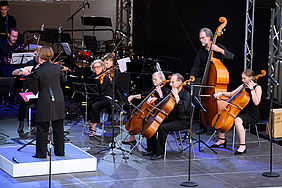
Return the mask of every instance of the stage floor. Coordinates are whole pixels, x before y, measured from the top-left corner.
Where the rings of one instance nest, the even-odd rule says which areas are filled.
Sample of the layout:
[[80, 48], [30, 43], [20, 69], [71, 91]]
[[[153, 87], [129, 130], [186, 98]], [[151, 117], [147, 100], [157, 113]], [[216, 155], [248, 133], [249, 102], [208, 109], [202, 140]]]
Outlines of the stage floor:
[[[188, 180], [188, 151], [181, 153], [175, 144], [173, 135], [169, 135], [168, 139], [169, 143], [167, 149], [167, 159], [153, 161], [146, 157], [142, 156], [140, 150], [145, 150], [139, 145], [139, 150], [135, 149], [131, 155], [118, 149], [107, 149], [111, 141], [112, 129], [106, 125], [106, 132], [104, 138], [100, 136], [90, 140], [87, 135], [82, 134], [82, 122], [70, 121], [66, 121], [65, 129], [71, 133], [67, 136], [72, 144], [78, 147], [82, 150], [96, 157], [98, 162], [97, 171], [59, 174], [52, 175], [52, 187], [91, 187], [104, 188], [108, 187], [115, 188], [139, 188], [181, 187], [180, 183]], [[261, 145], [259, 146], [255, 135], [247, 132], [247, 153], [239, 156], [234, 155], [231, 147], [232, 139], [232, 131], [228, 131], [227, 136], [228, 146], [225, 148], [215, 149], [219, 154], [215, 154], [206, 147], [202, 153], [198, 149], [198, 144], [194, 146], [195, 154], [191, 159], [191, 167], [190, 180], [197, 183], [199, 187], [215, 187], [219, 188], [232, 187], [236, 188], [275, 187], [282, 187], [282, 177], [270, 178], [262, 176], [262, 173], [269, 172], [270, 168], [269, 163], [269, 153], [270, 149], [268, 140], [260, 137]], [[17, 129], [18, 123], [16, 115], [10, 114], [3, 116], [3, 112], [1, 112], [3, 119], [0, 119], [0, 132], [9, 135], [9, 137], [1, 136], [0, 143], [0, 147], [15, 146], [19, 146], [32, 138], [21, 138], [17, 133]], [[0, 170], [0, 187], [49, 187], [48, 175], [13, 178], [5, 172]], [[273, 171], [278, 173], [282, 176], [282, 146], [275, 144], [273, 146]], [[126, 133], [119, 134], [119, 128], [114, 128], [117, 144], [121, 149], [130, 150], [129, 146], [120, 144], [125, 137]], [[201, 136], [203, 141], [207, 141], [210, 135], [206, 133]], [[194, 132], [198, 128], [198, 124], [194, 122]], [[144, 138], [142, 142], [143, 147], [147, 146]], [[216, 143], [213, 138], [208, 145]], [[236, 137], [236, 147], [238, 147], [238, 137]], [[184, 147], [189, 143], [185, 140]], [[192, 136], [197, 138], [193, 132]]]

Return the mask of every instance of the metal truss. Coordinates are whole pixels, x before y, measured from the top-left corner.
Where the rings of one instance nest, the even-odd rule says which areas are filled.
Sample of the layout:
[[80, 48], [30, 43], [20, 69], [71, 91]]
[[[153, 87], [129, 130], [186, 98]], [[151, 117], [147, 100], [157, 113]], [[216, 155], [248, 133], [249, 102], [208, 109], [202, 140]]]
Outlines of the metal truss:
[[255, 0], [246, 0], [246, 9], [245, 28], [245, 32], [244, 51], [244, 69], [248, 69], [246, 68], [252, 69], [253, 57], [253, 45], [254, 27], [254, 22], [255, 4]]
[[133, 14], [133, 0], [116, 0], [116, 29], [118, 30], [126, 33], [131, 34], [126, 40], [127, 46], [130, 42], [132, 45], [132, 38]]
[[[281, 59], [282, 49], [281, 44], [282, 46], [282, 40], [281, 42], [282, 37], [281, 28], [282, 24], [281, 23], [282, 19], [281, 18], [281, 0], [276, 0], [275, 6], [276, 7], [271, 9], [271, 23], [270, 28], [269, 43], [269, 47], [268, 68], [268, 74], [272, 76], [277, 80], [279, 81], [282, 60]], [[272, 93], [274, 98], [282, 103], [281, 94], [282, 96], [281, 88], [279, 92], [279, 87], [273, 85], [273, 84], [269, 78], [267, 88], [267, 97], [271, 98]]]

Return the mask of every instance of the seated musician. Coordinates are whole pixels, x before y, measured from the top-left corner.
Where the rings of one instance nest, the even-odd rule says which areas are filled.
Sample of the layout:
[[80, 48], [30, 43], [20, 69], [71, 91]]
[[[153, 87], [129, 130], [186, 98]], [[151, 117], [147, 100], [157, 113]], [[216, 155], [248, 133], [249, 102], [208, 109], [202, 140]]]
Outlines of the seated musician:
[[175, 106], [165, 121], [161, 123], [156, 133], [149, 139], [147, 139], [147, 145], [152, 149], [146, 153], [142, 154], [145, 155], [152, 156], [151, 159], [152, 160], [162, 159], [164, 154], [165, 146], [166, 141], [168, 132], [171, 131], [176, 131], [183, 130], [188, 128], [189, 110], [190, 98], [190, 94], [180, 85], [183, 83], [184, 79], [182, 75], [178, 73], [176, 73], [171, 76], [170, 82], [170, 86], [172, 87], [171, 93], [172, 91], [172, 95], [175, 99]]
[[96, 129], [97, 123], [100, 123], [100, 116], [99, 112], [104, 109], [106, 109], [108, 113], [111, 113], [111, 103], [110, 103], [108, 98], [104, 96], [108, 96], [112, 98], [112, 86], [109, 77], [103, 73], [105, 70], [105, 65], [103, 61], [99, 59], [94, 61], [91, 65], [91, 69], [94, 73], [88, 78], [93, 79], [100, 79], [101, 88], [102, 92], [100, 96], [90, 96], [89, 100], [87, 102], [87, 119], [89, 124], [89, 128], [90, 134], [89, 132], [89, 137], [93, 137], [96, 133]]
[[[261, 100], [262, 90], [261, 86], [256, 83], [256, 80], [253, 81], [252, 79], [254, 76], [254, 71], [250, 69], [245, 69], [247, 70], [244, 70], [241, 76], [242, 76], [242, 80], [243, 84], [241, 85], [236, 89], [230, 92], [219, 92], [215, 94], [214, 95], [215, 98], [219, 99], [220, 96], [231, 97], [236, 93], [245, 85], [247, 86], [245, 90], [249, 93], [250, 97], [250, 99], [247, 105], [243, 110], [239, 112], [238, 116], [235, 119], [235, 123], [236, 131], [238, 135], [240, 140], [240, 144], [239, 148], [235, 151], [234, 155], [239, 155], [245, 153], [246, 153], [247, 147], [245, 140], [245, 128], [246, 128], [251, 124], [255, 124], [259, 119], [259, 115], [258, 106]], [[217, 148], [221, 146], [226, 146], [227, 142], [225, 137], [225, 133], [223, 133], [219, 132], [219, 140], [213, 145], [211, 147]]]
[[[160, 84], [166, 80], [165, 75], [162, 73], [164, 72], [158, 71], [160, 72], [156, 72], [152, 75], [152, 79], [154, 87], [156, 87], [155, 97], [150, 97], [148, 100], [149, 103], [152, 103], [153, 100], [162, 98], [168, 94], [169, 92], [168, 88], [164, 86], [165, 87], [161, 87]], [[148, 96], [150, 92], [145, 92], [141, 94], [131, 95], [128, 97], [128, 101], [131, 102], [134, 98], [137, 99], [141, 99], [143, 95], [145, 97], [147, 97]], [[124, 144], [129, 144], [134, 145], [136, 144], [136, 140], [134, 135], [130, 135], [130, 137], [129, 139], [122, 142]], [[148, 151], [150, 151], [150, 148], [147, 148]]]
[[19, 32], [18, 31], [16, 28], [11, 28], [8, 35], [9, 41], [8, 41], [5, 39], [1, 39], [0, 42], [0, 65], [1, 63], [0, 72], [0, 76], [5, 77], [11, 76], [12, 75], [12, 71], [15, 69], [14, 66], [13, 66], [9, 64], [11, 59], [10, 58], [12, 52], [19, 47], [19, 43], [17, 41]]
[[[26, 63], [24, 68], [20, 68], [13, 71], [12, 74], [14, 76], [20, 76], [31, 77], [31, 75], [40, 65], [38, 62], [38, 54], [41, 47], [42, 46], [38, 46], [35, 52], [35, 57], [31, 60]], [[25, 102], [22, 98], [19, 103], [19, 115], [18, 113], [19, 126], [17, 130], [17, 131], [19, 134], [24, 133], [24, 121], [26, 113], [26, 110], [28, 106], [29, 105], [36, 102], [32, 101], [34, 102]], [[28, 87], [27, 85], [27, 89], [31, 89]], [[26, 92], [25, 90], [24, 92]]]
[[112, 79], [114, 75], [115, 58], [114, 53], [107, 53], [102, 59], [104, 62], [106, 69], [106, 70], [110, 70], [109, 71], [107, 74], [111, 81], [112, 81]]

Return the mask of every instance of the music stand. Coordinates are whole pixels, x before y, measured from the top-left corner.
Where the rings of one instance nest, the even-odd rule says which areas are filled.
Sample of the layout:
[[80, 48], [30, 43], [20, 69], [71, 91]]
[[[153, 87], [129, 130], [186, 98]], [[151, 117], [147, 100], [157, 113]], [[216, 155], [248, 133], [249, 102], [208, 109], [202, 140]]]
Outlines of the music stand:
[[[189, 118], [192, 118], [192, 121], [190, 122], [193, 122], [194, 110], [195, 108], [202, 111], [206, 114], [206, 110], [197, 97], [193, 95], [191, 95], [192, 99], [192, 116]], [[200, 133], [198, 136], [198, 140], [192, 143], [192, 145], [197, 144], [195, 143], [199, 143], [199, 151], [202, 151], [200, 147], [201, 142], [203, 144], [216, 154], [218, 153], [214, 150], [203, 141], [200, 138]], [[190, 147], [192, 146], [190, 145], [188, 146], [184, 149], [183, 148], [182, 152], [186, 150]], [[192, 91], [191, 92], [192, 94]]]
[[27, 52], [29, 53], [13, 53], [12, 55], [12, 59], [10, 64], [25, 64], [29, 61], [33, 60], [34, 56], [34, 53]]
[[72, 99], [76, 93], [79, 93], [85, 95], [86, 107], [85, 115], [85, 119], [83, 122], [83, 128], [81, 134], [87, 133], [87, 124], [85, 123], [87, 120], [87, 115], [88, 111], [87, 110], [88, 106], [87, 105], [88, 99], [88, 95], [99, 95], [99, 80], [93, 79], [82, 79], [78, 78], [77, 80], [73, 82], [74, 94], [73, 92]]

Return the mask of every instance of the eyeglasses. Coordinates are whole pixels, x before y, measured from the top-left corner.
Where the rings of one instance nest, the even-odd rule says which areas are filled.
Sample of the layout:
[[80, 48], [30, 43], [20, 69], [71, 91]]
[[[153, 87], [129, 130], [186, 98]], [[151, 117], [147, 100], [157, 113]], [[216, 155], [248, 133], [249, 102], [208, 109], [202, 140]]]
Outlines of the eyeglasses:
[[93, 69], [97, 69], [98, 68], [102, 66], [94, 66]]

